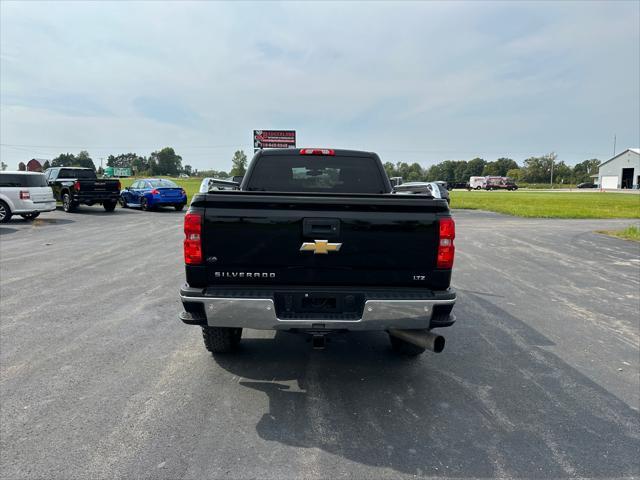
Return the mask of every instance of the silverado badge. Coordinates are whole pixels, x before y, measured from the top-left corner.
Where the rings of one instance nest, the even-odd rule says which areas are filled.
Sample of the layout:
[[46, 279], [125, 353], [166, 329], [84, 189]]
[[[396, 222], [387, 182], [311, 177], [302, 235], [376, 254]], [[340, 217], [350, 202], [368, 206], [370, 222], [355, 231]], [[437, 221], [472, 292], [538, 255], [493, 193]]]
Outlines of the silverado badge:
[[328, 240], [316, 240], [313, 242], [304, 242], [301, 247], [299, 251], [311, 251], [315, 254], [327, 254], [330, 252], [339, 251], [343, 243], [329, 243]]

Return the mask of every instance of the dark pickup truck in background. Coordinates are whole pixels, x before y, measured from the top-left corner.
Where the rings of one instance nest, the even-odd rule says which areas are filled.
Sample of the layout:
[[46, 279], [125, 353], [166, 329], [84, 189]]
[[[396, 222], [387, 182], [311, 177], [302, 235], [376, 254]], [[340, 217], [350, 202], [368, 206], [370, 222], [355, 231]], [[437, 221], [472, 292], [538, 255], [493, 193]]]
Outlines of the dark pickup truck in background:
[[81, 204], [88, 205], [101, 204], [106, 211], [110, 212], [114, 210], [119, 199], [121, 186], [120, 181], [116, 179], [98, 179], [94, 170], [89, 168], [69, 167], [54, 167], [45, 171], [45, 175], [57, 201], [62, 201], [64, 212], [72, 212]]
[[388, 332], [393, 349], [408, 355], [417, 355], [428, 349], [438, 352], [444, 348], [444, 338], [431, 332], [433, 328], [451, 326], [455, 320], [451, 312], [457, 296], [450, 285], [454, 253], [455, 226], [446, 201], [427, 195], [395, 195], [378, 155], [370, 152], [322, 149], [261, 150], [255, 155], [237, 191], [213, 190], [195, 195], [184, 220], [186, 281], [179, 294], [185, 310], [179, 316], [184, 323], [202, 326], [205, 345], [212, 353], [232, 352], [239, 343], [243, 328], [296, 331], [311, 334], [314, 347], [322, 348], [327, 334], [341, 331], [376, 330]]

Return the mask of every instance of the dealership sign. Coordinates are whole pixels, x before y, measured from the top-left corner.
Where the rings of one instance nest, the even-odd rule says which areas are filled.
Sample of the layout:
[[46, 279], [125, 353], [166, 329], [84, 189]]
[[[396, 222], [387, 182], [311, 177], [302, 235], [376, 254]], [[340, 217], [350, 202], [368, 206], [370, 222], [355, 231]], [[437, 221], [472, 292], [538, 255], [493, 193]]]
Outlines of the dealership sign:
[[296, 132], [292, 130], [253, 130], [254, 140], [254, 149], [271, 148], [296, 148]]

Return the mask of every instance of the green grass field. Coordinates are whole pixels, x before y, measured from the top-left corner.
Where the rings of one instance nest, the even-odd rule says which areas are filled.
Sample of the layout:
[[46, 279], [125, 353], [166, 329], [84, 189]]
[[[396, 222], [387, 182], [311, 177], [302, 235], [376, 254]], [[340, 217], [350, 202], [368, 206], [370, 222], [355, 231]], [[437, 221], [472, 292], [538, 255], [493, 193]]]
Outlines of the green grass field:
[[[640, 195], [599, 192], [584, 193], [519, 191], [514, 192], [486, 191], [473, 191], [455, 190], [450, 193], [452, 207], [462, 209], [478, 209], [524, 217], [557, 218], [640, 218]], [[189, 203], [194, 194], [198, 191], [202, 179], [197, 177], [190, 178], [170, 178], [177, 184], [184, 188], [187, 193]], [[121, 179], [123, 187], [131, 185], [137, 178]]]
[[530, 192], [463, 191], [455, 190], [450, 192], [452, 208], [467, 209], [478, 209], [524, 217], [555, 218], [640, 218], [640, 195], [602, 192], [579, 193], [563, 192]]

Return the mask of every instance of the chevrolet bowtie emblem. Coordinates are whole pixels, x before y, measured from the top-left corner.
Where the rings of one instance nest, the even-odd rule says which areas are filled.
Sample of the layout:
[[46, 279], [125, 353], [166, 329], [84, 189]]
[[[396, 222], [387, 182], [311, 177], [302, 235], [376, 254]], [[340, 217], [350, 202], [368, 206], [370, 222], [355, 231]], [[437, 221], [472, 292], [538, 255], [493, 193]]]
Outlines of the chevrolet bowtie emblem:
[[313, 242], [304, 242], [301, 247], [299, 251], [311, 251], [315, 254], [327, 254], [330, 252], [339, 251], [343, 243], [329, 243], [328, 240], [316, 240]]

